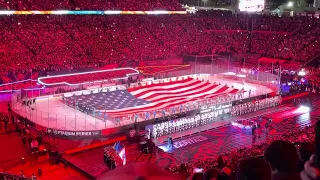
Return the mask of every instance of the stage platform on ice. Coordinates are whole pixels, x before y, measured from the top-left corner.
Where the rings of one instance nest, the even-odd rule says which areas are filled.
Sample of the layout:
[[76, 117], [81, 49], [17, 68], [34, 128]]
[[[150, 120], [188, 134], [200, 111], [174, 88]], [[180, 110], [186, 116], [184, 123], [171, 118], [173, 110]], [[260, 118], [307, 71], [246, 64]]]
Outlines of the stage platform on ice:
[[249, 78], [227, 73], [210, 75], [210, 74], [189, 75], [160, 79], [153, 79], [153, 78], [141, 80], [138, 84], [131, 84], [129, 88], [122, 85], [60, 94], [38, 97], [31, 103], [27, 105], [23, 101], [15, 103], [13, 108], [15, 112], [29, 120], [36, 128], [45, 130], [59, 136], [82, 136], [89, 137], [118, 135], [128, 133], [133, 129], [138, 129], [143, 130], [149, 125], [155, 124], [166, 120], [186, 115], [190, 116], [208, 111], [204, 108], [215, 107], [217, 115], [230, 114], [231, 108], [240, 101], [252, 101], [257, 98], [261, 99], [275, 95], [278, 87], [277, 80], [277, 76], [271, 75], [268, 80], [260, 81], [254, 78]]

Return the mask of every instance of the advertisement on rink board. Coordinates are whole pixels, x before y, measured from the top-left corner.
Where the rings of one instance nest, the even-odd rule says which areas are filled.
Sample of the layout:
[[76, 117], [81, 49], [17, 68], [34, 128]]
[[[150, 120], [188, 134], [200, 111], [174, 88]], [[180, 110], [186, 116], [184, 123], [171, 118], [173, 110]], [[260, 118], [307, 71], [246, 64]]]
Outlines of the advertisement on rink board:
[[100, 130], [86, 131], [73, 131], [61, 130], [57, 130], [49, 128], [47, 128], [47, 133], [54, 134], [52, 135], [59, 136], [73, 136], [86, 137], [99, 136], [101, 135], [101, 131]]

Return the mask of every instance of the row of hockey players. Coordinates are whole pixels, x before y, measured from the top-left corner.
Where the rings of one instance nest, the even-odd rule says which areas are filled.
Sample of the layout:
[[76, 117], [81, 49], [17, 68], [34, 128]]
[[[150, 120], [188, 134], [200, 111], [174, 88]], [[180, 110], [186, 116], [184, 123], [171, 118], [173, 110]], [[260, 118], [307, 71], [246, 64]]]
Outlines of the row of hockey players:
[[232, 106], [230, 112], [231, 116], [236, 116], [253, 112], [263, 109], [276, 106], [276, 105], [280, 104], [281, 101], [281, 97], [277, 96], [269, 98], [267, 98], [245, 103], [234, 106]]
[[207, 124], [211, 123], [215, 121], [218, 115], [218, 112], [209, 112], [211, 113], [198, 114], [194, 116], [181, 118], [179, 119], [168, 121], [153, 125], [152, 128], [152, 137], [154, 138], [173, 133], [182, 131]]

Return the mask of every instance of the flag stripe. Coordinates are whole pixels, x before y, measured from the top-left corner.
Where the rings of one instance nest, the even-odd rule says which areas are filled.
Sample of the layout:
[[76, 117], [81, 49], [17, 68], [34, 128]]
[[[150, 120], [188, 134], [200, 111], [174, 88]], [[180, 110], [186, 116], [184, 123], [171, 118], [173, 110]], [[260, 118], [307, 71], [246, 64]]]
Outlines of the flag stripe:
[[[152, 107], [147, 108], [143, 108], [135, 110], [123, 112], [114, 113], [110, 113], [110, 115], [115, 116], [121, 116], [130, 115], [138, 113], [143, 113], [147, 111], [151, 111], [157, 109], [161, 109], [178, 105], [186, 103], [197, 100], [202, 99], [200, 98], [195, 98], [191, 99], [186, 99], [178, 101], [168, 103], [164, 103], [158, 104]], [[220, 95], [222, 94], [215, 94], [217, 95], [213, 95], [209, 98], [212, 98]]]
[[186, 87], [182, 88], [180, 88], [179, 84], [175, 85], [177, 86], [168, 90], [166, 89], [158, 89], [158, 91], [153, 92], [149, 92], [141, 96], [135, 95], [136, 97], [144, 99], [155, 97], [162, 94], [167, 95], [174, 94], [179, 95], [179, 94], [191, 91], [195, 89], [201, 88], [207, 85], [211, 85], [213, 84], [202, 82], [197, 82], [196, 84], [190, 85]]
[[[223, 92], [221, 93], [214, 94], [210, 95], [206, 95], [208, 94], [199, 97], [191, 98], [180, 98], [173, 101], [168, 102], [168, 101], [163, 102], [153, 103], [146, 107], [140, 107], [142, 106], [131, 108], [126, 110], [114, 111], [107, 111], [107, 113], [111, 113], [111, 115], [116, 115], [127, 114], [138, 113], [152, 110], [157, 109], [159, 109], [175, 105], [181, 104], [192, 101], [198, 100], [202, 98], [207, 97], [213, 98], [214, 97], [222, 94], [227, 92]], [[232, 89], [231, 91], [233, 91]]]
[[144, 86], [133, 88], [128, 89], [129, 92], [134, 95], [139, 95], [137, 94], [142, 93], [146, 91], [152, 90], [156, 90], [160, 88], [166, 88], [168, 89], [176, 87], [177, 83], [181, 84], [182, 85], [189, 85], [198, 81], [191, 79], [193, 78], [189, 78], [185, 80], [176, 81], [172, 82], [158, 83], [145, 86]]
[[159, 101], [147, 104], [135, 107], [130, 107], [123, 109], [115, 110], [111, 110], [108, 112], [115, 111], [121, 111], [123, 112], [127, 110], [138, 109], [144, 108], [146, 107], [150, 107], [154, 105], [161, 104], [159, 103], [164, 103], [176, 101], [187, 99], [199, 97], [205, 95], [211, 94], [215, 92], [215, 93], [219, 93], [226, 89], [228, 87], [224, 86], [221, 85], [217, 87], [210, 91], [202, 93], [203, 94], [195, 94], [191, 96], [179, 97], [174, 97], [161, 100], [159, 100]]
[[200, 85], [199, 81], [194, 81], [191, 83], [181, 83], [181, 85], [179, 84], [171, 85], [171, 87], [162, 86], [152, 89], [145, 88], [140, 90], [140, 93], [135, 92], [137, 91], [129, 92], [133, 95], [140, 98], [144, 98], [144, 96], [149, 96], [147, 95], [158, 93], [164, 91], [169, 93], [172, 92], [178, 92], [183, 90], [184, 89], [196, 86], [200, 86], [201, 84]]
[[210, 93], [204, 93], [196, 95], [189, 97], [178, 98], [172, 99], [169, 101], [162, 101], [155, 103], [151, 103], [149, 104], [136, 107], [132, 107], [124, 109], [115, 110], [109, 111], [107, 110], [106, 112], [111, 115], [116, 116], [127, 115], [129, 114], [140, 113], [153, 110], [156, 109], [160, 109], [177, 105], [193, 101], [200, 100], [206, 98], [211, 98], [227, 93], [235, 93], [239, 91], [239, 90], [231, 88], [229, 88], [225, 86], [219, 86], [219, 88], [214, 94]]
[[185, 97], [191, 96], [204, 93], [209, 93], [211, 90], [216, 88], [217, 86], [218, 85], [207, 84], [205, 85], [204, 85], [200, 88], [194, 88], [189, 90], [185, 92], [180, 93], [172, 94], [165, 95], [165, 93], [158, 94], [151, 97], [145, 98], [145, 100], [152, 102], [156, 102], [161, 100], [165, 100], [166, 99], [168, 101], [172, 99], [170, 98]]
[[[177, 97], [165, 98], [161, 100], [159, 100], [153, 103], [154, 104], [156, 103], [171, 102], [179, 100], [194, 98], [197, 98], [202, 96], [209, 95], [213, 93], [220, 93], [228, 87], [224, 86], [220, 85], [220, 86], [213, 88], [212, 90], [201, 93], [199, 92], [192, 95], [180, 97]], [[140, 108], [148, 106], [150, 106], [152, 103], [148, 104], [140, 106], [139, 105]], [[127, 109], [132, 109], [137, 107], [130, 107]]]

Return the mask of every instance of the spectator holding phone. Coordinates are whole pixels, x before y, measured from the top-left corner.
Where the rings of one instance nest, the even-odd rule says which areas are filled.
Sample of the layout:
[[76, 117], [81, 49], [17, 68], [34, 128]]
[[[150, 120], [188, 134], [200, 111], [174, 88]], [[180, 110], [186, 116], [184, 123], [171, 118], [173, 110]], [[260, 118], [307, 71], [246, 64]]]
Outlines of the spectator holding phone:
[[315, 141], [316, 149], [315, 154], [311, 156], [310, 160], [305, 163], [304, 167], [304, 171], [302, 171], [300, 175], [303, 180], [319, 180], [320, 178], [320, 121], [319, 119], [316, 123], [315, 128]]
[[310, 159], [311, 155], [315, 153], [315, 147], [313, 143], [307, 142], [302, 142], [300, 145], [298, 150], [300, 159], [298, 165], [297, 169], [299, 173], [300, 172], [304, 170], [304, 164]]
[[302, 180], [319, 180], [320, 178], [320, 170], [319, 168], [315, 168], [312, 164], [314, 164], [314, 155], [312, 155], [310, 159], [310, 160], [307, 161], [304, 166], [304, 169], [300, 174]]

